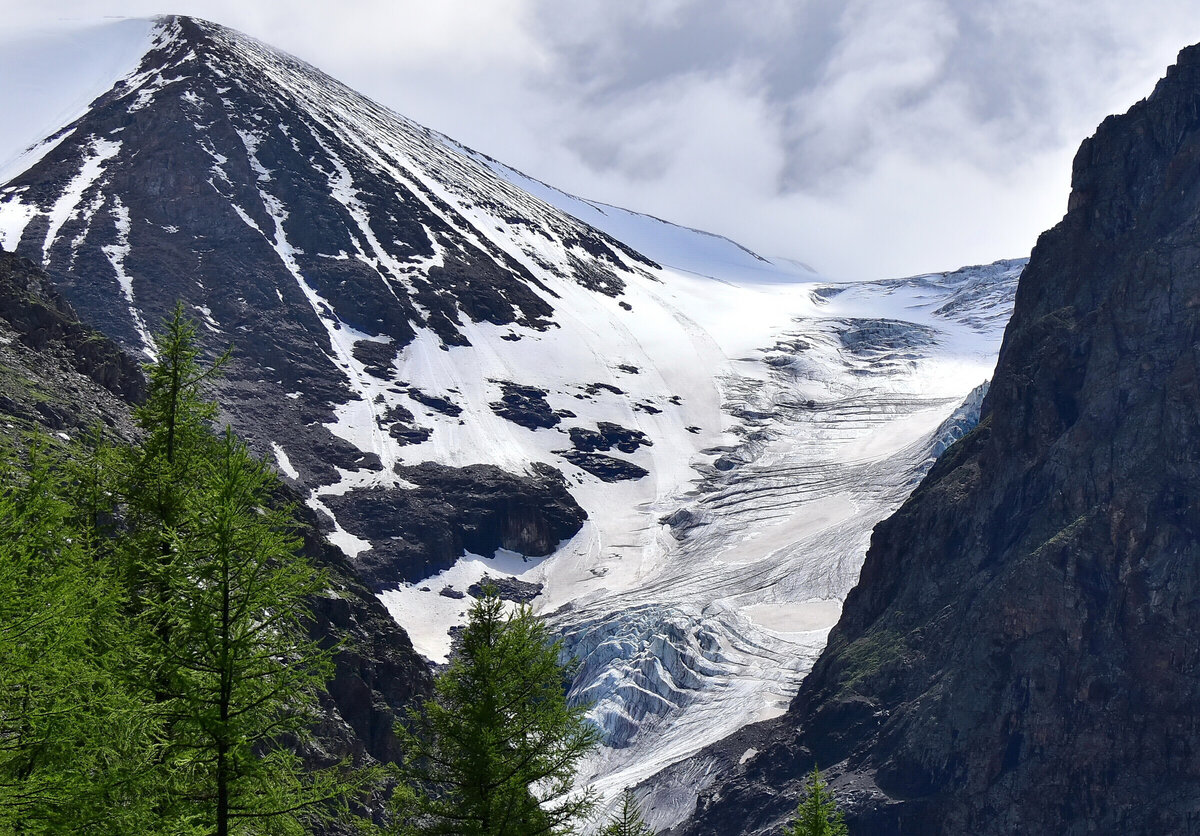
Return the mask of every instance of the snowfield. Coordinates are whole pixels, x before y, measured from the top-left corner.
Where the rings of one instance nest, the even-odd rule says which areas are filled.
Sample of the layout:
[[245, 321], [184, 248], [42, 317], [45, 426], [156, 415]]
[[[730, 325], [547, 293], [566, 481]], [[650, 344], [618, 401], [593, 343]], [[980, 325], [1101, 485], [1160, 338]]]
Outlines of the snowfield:
[[[526, 430], [490, 413], [494, 379], [516, 380], [548, 390], [551, 407], [572, 409], [584, 425], [608, 420], [646, 433], [655, 443], [627, 457], [650, 472], [638, 481], [607, 483], [581, 472], [572, 473], [572, 492], [590, 516], [582, 531], [547, 559], [519, 563], [519, 555], [469, 556], [447, 572], [381, 594], [384, 603], [427, 657], [443, 662], [451, 646], [447, 630], [464, 618], [471, 602], [438, 594], [447, 586], [462, 592], [486, 574], [545, 584], [535, 607], [554, 621], [571, 655], [582, 661], [573, 694], [595, 703], [591, 716], [605, 729], [607, 745], [587, 762], [582, 778], [611, 799], [741, 727], [783, 712], [840, 614], [840, 602], [855, 583], [873, 526], [897, 508], [946, 446], [974, 425], [1024, 261], [1002, 262], [945, 275], [841, 285], [743, 262], [739, 278], [722, 277], [728, 261], [688, 262], [688, 271], [671, 268], [660, 250], [662, 269], [631, 283], [624, 297], [634, 310], [619, 317], [614, 301], [580, 290], [563, 299], [564, 328], [505, 342], [506, 329], [471, 328], [472, 347], [441, 352], [433, 339], [420, 338], [402, 354], [401, 375], [424, 390], [452, 397], [471, 417], [463, 424], [442, 415], [429, 443], [401, 450], [404, 461], [434, 459], [448, 464], [493, 463], [515, 470], [534, 460], [552, 461], [565, 442], [558, 430]], [[688, 815], [702, 784], [651, 796], [653, 825], [667, 827]], [[644, 413], [606, 394], [578, 397], [598, 381], [662, 412]]]

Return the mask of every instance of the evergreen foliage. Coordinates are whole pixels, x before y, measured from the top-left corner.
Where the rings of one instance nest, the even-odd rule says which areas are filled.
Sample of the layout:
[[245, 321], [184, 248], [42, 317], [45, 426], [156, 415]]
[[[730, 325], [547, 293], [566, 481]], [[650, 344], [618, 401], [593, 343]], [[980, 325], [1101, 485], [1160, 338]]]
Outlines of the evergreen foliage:
[[326, 578], [301, 557], [290, 511], [273, 502], [278, 480], [229, 430], [217, 437], [210, 428], [217, 408], [204, 399], [202, 385], [221, 365], [202, 366], [194, 329], [179, 305], [158, 339], [160, 360], [149, 369], [148, 399], [135, 413], [144, 438], [128, 448], [105, 444], [99, 436], [61, 448], [37, 441], [25, 457], [8, 451], [0, 463], [0, 833], [201, 834], [308, 834], [316, 821], [336, 815], [347, 825], [346, 799], [378, 776], [335, 764], [323, 770], [307, 770], [294, 750], [309, 740], [321, 688], [331, 672], [331, 653], [306, 639], [307, 600], [326, 586]]
[[144, 813], [137, 780], [151, 741], [144, 710], [124, 679], [131, 657], [119, 583], [106, 565], [94, 562], [76, 509], [68, 501], [67, 467], [63, 456], [44, 441], [36, 441], [26, 457], [6, 449], [0, 462], [0, 832], [41, 834], [80, 831], [134, 833]]
[[191, 524], [176, 531], [172, 539], [173, 565], [170, 606], [160, 619], [170, 626], [166, 658], [170, 671], [166, 750], [171, 771], [189, 776], [186, 798], [201, 820], [216, 822], [216, 836], [237, 832], [307, 833], [301, 812], [347, 791], [338, 767], [318, 773], [308, 772], [287, 744], [308, 738], [308, 728], [316, 721], [318, 690], [332, 672], [328, 654], [305, 637], [298, 616], [307, 612], [306, 599], [326, 586], [324, 577], [294, 554], [299, 547], [288, 512], [267, 505], [276, 478], [228, 431], [203, 475], [201, 511]]
[[641, 816], [640, 810], [632, 792], [627, 789], [622, 794], [621, 805], [607, 826], [600, 832], [599, 836], [654, 836], [653, 832], [645, 823]]
[[798, 806], [795, 818], [784, 832], [786, 836], [847, 836], [848, 832], [841, 811], [837, 808], [835, 796], [822, 779], [819, 769], [815, 765], [806, 782], [805, 796]]
[[569, 706], [565, 698], [564, 667], [558, 663], [561, 647], [527, 605], [509, 614], [494, 589], [487, 589], [472, 607], [459, 651], [435, 681], [435, 696], [410, 717], [411, 730], [397, 729], [409, 752], [405, 773], [415, 792], [407, 822], [415, 833], [463, 836], [534, 836], [570, 833], [595, 804], [591, 794], [571, 791], [576, 762], [598, 743], [598, 731], [585, 718], [586, 706]]

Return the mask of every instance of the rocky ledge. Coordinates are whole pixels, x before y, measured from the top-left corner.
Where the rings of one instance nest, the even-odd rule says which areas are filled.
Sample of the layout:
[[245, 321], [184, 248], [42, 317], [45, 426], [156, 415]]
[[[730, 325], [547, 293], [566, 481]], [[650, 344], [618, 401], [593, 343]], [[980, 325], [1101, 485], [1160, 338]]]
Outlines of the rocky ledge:
[[501, 547], [532, 557], [548, 556], [560, 543], [577, 533], [588, 516], [569, 493], [563, 475], [549, 464], [535, 463], [527, 474], [513, 474], [491, 465], [475, 465], [457, 468], [428, 462], [414, 466], [400, 466], [395, 470], [412, 487], [360, 489], [326, 499], [341, 524], [352, 534], [370, 542], [372, 547], [351, 560], [359, 577], [377, 592], [403, 582], [423, 579], [453, 565], [465, 551], [489, 556]]

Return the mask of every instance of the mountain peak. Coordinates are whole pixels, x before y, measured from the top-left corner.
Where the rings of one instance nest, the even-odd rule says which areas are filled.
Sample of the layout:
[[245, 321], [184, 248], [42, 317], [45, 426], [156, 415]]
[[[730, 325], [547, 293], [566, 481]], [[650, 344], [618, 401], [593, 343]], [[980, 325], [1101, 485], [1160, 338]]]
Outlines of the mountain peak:
[[[631, 277], [645, 277], [657, 266], [619, 242], [523, 191], [444, 138], [364, 98], [305, 63], [227, 28], [194, 18], [170, 16], [157, 19], [148, 47], [135, 68], [61, 131], [36, 163], [0, 189], [0, 244], [44, 263], [73, 304], [131, 349], [153, 358], [155, 326], [180, 299], [201, 319], [213, 350], [234, 342], [238, 350], [224, 387], [227, 408], [259, 450], [285, 456], [279, 438], [292, 450], [286, 470], [307, 485], [337, 483], [342, 472], [378, 488], [404, 481], [393, 471], [406, 446], [421, 445], [432, 432], [414, 412], [433, 402], [449, 413], [462, 394], [441, 390], [417, 392], [396, 373], [400, 353], [421, 336], [422, 350], [472, 346], [472, 340], [519, 339], [562, 328], [558, 312], [567, 296], [620, 315], [631, 307], [619, 299]], [[348, 536], [342, 542], [351, 554], [364, 549]], [[523, 468], [534, 463], [522, 453], [513, 463]], [[410, 570], [392, 567], [392, 580]]]
[[[307, 64], [230, 29], [195, 18], [171, 16], [158, 19], [153, 41], [136, 69], [95, 102], [89, 112], [63, 132], [88, 138], [49, 154], [7, 187], [5, 245], [28, 251], [40, 242], [40, 257], [51, 266], [60, 258], [74, 264], [87, 236], [62, 241], [63, 226], [80, 219], [88, 227], [97, 215], [63, 200], [87, 200], [101, 179], [114, 185], [136, 149], [140, 179], [108, 203], [118, 221], [136, 204], [148, 223], [164, 228], [190, 228], [201, 218], [219, 228], [195, 231], [214, 242], [244, 226], [235, 238], [264, 238], [288, 272], [320, 276], [311, 259], [324, 257], [351, 262], [338, 266], [338, 286], [353, 282], [372, 314], [350, 310], [342, 319], [360, 331], [406, 344], [418, 328], [431, 327], [446, 344], [462, 344], [461, 319], [547, 327], [554, 291], [546, 285], [546, 274], [569, 275], [586, 287], [610, 295], [620, 294], [623, 272], [649, 263], [600, 233], [534, 199], [442, 142], [436, 134], [374, 104]], [[81, 174], [54, 204], [22, 187], [45, 179], [46, 168], [72, 166]], [[322, 191], [329, 206], [305, 214], [279, 214], [297, 197], [309, 198]], [[504, 229], [524, 225], [547, 228], [542, 237], [557, 244], [552, 252]], [[491, 216], [484, 234], [458, 240], [476, 211]], [[448, 279], [453, 293], [434, 291], [428, 278]], [[213, 204], [209, 213], [196, 204]]]

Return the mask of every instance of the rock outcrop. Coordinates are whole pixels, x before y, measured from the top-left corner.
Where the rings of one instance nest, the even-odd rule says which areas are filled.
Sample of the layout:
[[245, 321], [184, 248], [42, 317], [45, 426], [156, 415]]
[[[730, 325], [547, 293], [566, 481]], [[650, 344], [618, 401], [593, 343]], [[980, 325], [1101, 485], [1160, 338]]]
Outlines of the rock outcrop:
[[312, 600], [313, 616], [309, 629], [310, 635], [326, 647], [336, 647], [333, 678], [326, 684], [326, 720], [320, 731], [323, 745], [337, 757], [351, 756], [359, 760], [365, 754], [383, 763], [398, 763], [402, 754], [394, 730], [396, 721], [402, 718], [406, 709], [432, 694], [432, 676], [427, 662], [416, 653], [407, 633], [391, 617], [375, 595], [362, 584], [342, 553], [320, 535], [316, 515], [308, 509], [296, 504], [301, 520], [305, 554], [328, 573], [331, 582], [330, 593]]
[[371, 543], [372, 547], [350, 561], [360, 579], [376, 591], [394, 587], [398, 582], [425, 579], [453, 565], [465, 551], [490, 556], [501, 547], [533, 558], [547, 555], [579, 531], [588, 516], [568, 491], [562, 473], [545, 463], [534, 463], [529, 473], [513, 474], [491, 465], [474, 465], [458, 468], [428, 462], [413, 466], [398, 466], [395, 471], [409, 484], [403, 488], [376, 487], [352, 490], [326, 500], [348, 532]]
[[74, 310], [52, 286], [49, 277], [29, 259], [0, 250], [0, 414], [6, 417], [4, 430], [17, 431], [37, 427], [53, 432], [73, 433], [101, 425], [122, 438], [131, 438], [133, 432], [127, 405], [140, 400], [146, 384], [138, 364], [100, 333], [79, 322]]
[[775, 833], [794, 807], [803, 775], [815, 762], [831, 773], [855, 834], [1200, 833], [1200, 494], [1200, 46], [1186, 49], [1149, 98], [1103, 123], [1076, 155], [1068, 214], [1039, 240], [1020, 282], [1013, 314], [978, 428], [947, 450], [904, 507], [876, 528], [859, 583], [850, 595], [827, 648], [763, 751], [746, 761], [740, 774], [703, 798], [687, 834]]

